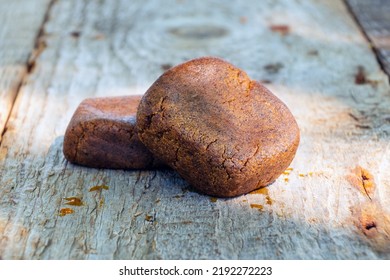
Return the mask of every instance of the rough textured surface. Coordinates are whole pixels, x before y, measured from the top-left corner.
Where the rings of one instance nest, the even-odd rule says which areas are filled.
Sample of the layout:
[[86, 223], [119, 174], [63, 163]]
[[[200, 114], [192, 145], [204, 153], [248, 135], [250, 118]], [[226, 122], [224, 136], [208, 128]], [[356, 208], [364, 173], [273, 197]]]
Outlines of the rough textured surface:
[[[45, 13], [49, 5], [50, 0], [43, 0], [33, 1], [27, 0], [13, 1], [1, 0], [0, 3], [0, 64], [0, 143], [4, 129], [13, 105], [18, 91], [25, 77], [33, 66], [29, 61], [29, 58], [34, 57], [39, 51], [39, 43], [36, 39], [40, 32], [41, 27], [45, 17]], [[35, 51], [33, 44], [37, 45]]]
[[[165, 1], [116, 0], [104, 1], [62, 0], [54, 2], [40, 39], [47, 46], [34, 61], [35, 66], [25, 79], [14, 105], [0, 148], [0, 258], [5, 259], [295, 259], [389, 259], [390, 167], [390, 89], [387, 77], [381, 70], [372, 50], [342, 1], [315, 0], [241, 1]], [[254, 79], [268, 82], [266, 86], [286, 103], [296, 118], [301, 132], [301, 141], [296, 156], [287, 171], [271, 185], [258, 192], [230, 199], [215, 199], [189, 191], [188, 184], [172, 171], [131, 171], [92, 169], [67, 164], [62, 152], [63, 136], [74, 111], [83, 99], [91, 97], [142, 94], [167, 68], [192, 58], [207, 55], [222, 57], [243, 69]], [[349, 180], [350, 175], [357, 176], [357, 165], [370, 173], [376, 187], [369, 191], [371, 199]], [[359, 65], [363, 65], [372, 83], [355, 83]], [[80, 197], [84, 203], [79, 207], [65, 204], [68, 197]], [[58, 216], [62, 208], [73, 208], [74, 214]], [[90, 188], [97, 185], [109, 186], [90, 192]], [[7, 26], [16, 26], [20, 19], [14, 16], [15, 24]]]
[[203, 57], [186, 62], [168, 70], [148, 89], [141, 101], [137, 115], [137, 125], [139, 137], [152, 153], [172, 167], [197, 190], [203, 193], [219, 197], [230, 197], [240, 195], [270, 184], [288, 167], [294, 157], [299, 141], [299, 129], [294, 118], [286, 106], [260, 83], [251, 80], [244, 71], [220, 59], [211, 57]]
[[364, 32], [371, 42], [372, 46], [375, 50], [385, 72], [390, 76], [390, 2], [387, 0], [373, 0], [369, 1], [363, 0], [346, 0], [349, 6], [362, 27]]
[[142, 96], [123, 96], [121, 97], [91, 98], [82, 101], [76, 110], [65, 132], [63, 152], [66, 159], [73, 163], [83, 165], [88, 167], [122, 169], [145, 169], [157, 167], [160, 165], [146, 147], [139, 140], [136, 130], [136, 112]]

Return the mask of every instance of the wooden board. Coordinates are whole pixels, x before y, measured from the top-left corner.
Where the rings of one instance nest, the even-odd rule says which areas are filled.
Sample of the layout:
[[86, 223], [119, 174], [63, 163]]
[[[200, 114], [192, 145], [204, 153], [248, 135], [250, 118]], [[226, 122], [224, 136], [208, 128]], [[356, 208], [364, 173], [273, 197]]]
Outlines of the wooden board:
[[30, 56], [34, 56], [34, 45], [38, 43], [36, 39], [40, 32], [40, 28], [45, 17], [45, 13], [49, 5], [49, 0], [30, 1], [28, 0], [14, 1], [0, 0], [0, 94], [0, 143], [3, 132], [15, 99], [24, 77], [29, 70], [29, 66], [28, 61]]
[[[127, 1], [123, 0], [105, 1], [61, 0], [53, 4], [43, 37], [46, 47], [36, 59], [34, 68], [29, 74], [21, 88], [0, 147], [0, 258], [5, 259], [381, 259], [390, 257], [390, 145], [389, 81], [380, 68], [370, 47], [342, 1], [184, 1]], [[291, 168], [274, 183], [261, 191], [231, 199], [216, 199], [195, 193], [174, 171], [122, 171], [89, 169], [67, 163], [62, 154], [62, 142], [65, 129], [77, 105], [86, 97], [140, 94], [169, 66], [202, 55], [219, 56], [246, 70], [252, 78], [262, 81], [290, 107], [299, 124], [302, 136], [300, 146]], [[83, 206], [68, 206], [64, 198], [81, 197]], [[73, 209], [73, 214], [60, 216], [59, 211], [65, 208]], [[89, 191], [92, 186], [109, 186], [96, 191]]]
[[390, 2], [387, 0], [376, 0], [372, 1], [356, 0], [348, 0], [347, 2], [353, 13], [371, 42], [372, 46], [375, 50], [385, 72], [390, 76]]

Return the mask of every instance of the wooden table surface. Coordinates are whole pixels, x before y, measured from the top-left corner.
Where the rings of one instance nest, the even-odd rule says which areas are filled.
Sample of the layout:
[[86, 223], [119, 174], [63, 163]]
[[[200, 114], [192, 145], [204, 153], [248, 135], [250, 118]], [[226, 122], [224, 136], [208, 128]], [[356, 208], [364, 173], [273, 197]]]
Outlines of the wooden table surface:
[[[388, 77], [385, 73], [386, 59], [379, 63], [378, 57], [386, 58], [389, 48], [389, 36], [364, 27], [364, 22], [374, 22], [379, 17], [369, 17], [363, 1], [350, 0], [348, 5], [340, 0], [216, 1], [158, 0], [142, 1], [110, 0], [102, 1], [72, 0], [22, 0], [14, 1], [0, 0], [0, 259], [390, 259], [390, 89]], [[301, 129], [301, 143], [290, 169], [271, 185], [257, 192], [230, 199], [216, 199], [191, 191], [187, 183], [173, 171], [152, 170], [148, 171], [101, 170], [82, 167], [67, 163], [62, 153], [63, 136], [67, 125], [78, 104], [87, 97], [142, 94], [167, 67], [205, 54], [221, 57], [242, 68], [254, 79], [261, 81], [289, 106]], [[83, 206], [65, 205], [67, 196], [82, 198]], [[71, 208], [75, 213], [63, 216], [59, 215], [62, 208]], [[89, 191], [95, 185], [107, 185], [108, 189]], [[385, 7], [386, 1], [375, 1]]]

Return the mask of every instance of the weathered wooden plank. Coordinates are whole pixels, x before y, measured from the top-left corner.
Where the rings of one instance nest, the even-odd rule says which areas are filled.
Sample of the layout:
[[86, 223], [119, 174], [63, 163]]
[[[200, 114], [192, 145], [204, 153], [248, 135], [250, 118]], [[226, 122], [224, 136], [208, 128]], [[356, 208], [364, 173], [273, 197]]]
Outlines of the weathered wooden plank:
[[[22, 87], [0, 149], [0, 257], [4, 259], [212, 259], [368, 259], [389, 258], [390, 226], [390, 182], [387, 175], [390, 171], [389, 124], [389, 85], [371, 50], [342, 1], [167, 1], [164, 6], [158, 1], [96, 1], [62, 0], [53, 5], [50, 20], [45, 26], [45, 49], [36, 60], [35, 67]], [[66, 126], [79, 102], [86, 97], [140, 94], [169, 66], [200, 55], [220, 56], [245, 69], [252, 78], [261, 80], [289, 106], [296, 117], [302, 132], [302, 140], [296, 157], [289, 170], [272, 185], [258, 192], [231, 199], [215, 199], [192, 192], [187, 184], [172, 171], [119, 171], [90, 169], [68, 164], [62, 154], [62, 141]], [[81, 197], [83, 206], [68, 206], [63, 197]], [[59, 216], [59, 210], [66, 207], [73, 209], [73, 214]], [[89, 192], [90, 187], [103, 184], [110, 188]], [[356, 169], [357, 164], [366, 170]]]
[[26, 0], [14, 1], [0, 0], [0, 101], [0, 143], [5, 125], [10, 113], [19, 88], [25, 75], [28, 70], [28, 58], [32, 55], [36, 41], [38, 35], [46, 12], [49, 6], [49, 0], [30, 1]]
[[371, 41], [377, 53], [377, 55], [386, 73], [390, 76], [390, 1], [386, 0], [376, 0], [372, 1], [358, 0], [347, 0], [347, 2], [367, 36]]

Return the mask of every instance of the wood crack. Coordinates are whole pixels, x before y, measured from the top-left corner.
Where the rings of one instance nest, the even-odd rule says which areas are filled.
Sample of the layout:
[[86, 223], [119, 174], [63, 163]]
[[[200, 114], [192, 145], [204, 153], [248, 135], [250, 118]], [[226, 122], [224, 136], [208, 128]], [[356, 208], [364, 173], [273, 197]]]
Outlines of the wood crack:
[[363, 168], [360, 166], [356, 166], [347, 177], [347, 179], [351, 185], [358, 189], [363, 194], [369, 198], [369, 200], [372, 200], [372, 197], [375, 190], [376, 185], [374, 180], [374, 176], [367, 170]]
[[23, 78], [21, 84], [23, 84], [25, 77], [29, 75], [30, 74], [34, 71], [36, 61], [40, 55], [44, 50], [47, 46], [47, 44], [45, 38], [46, 33], [45, 32], [45, 27], [50, 18], [50, 14], [54, 5], [57, 0], [51, 0], [48, 5], [47, 9], [44, 15], [42, 23], [35, 39], [34, 47], [27, 62], [26, 67], [26, 74]]
[[46, 47], [46, 43], [44, 39], [45, 33], [45, 26], [47, 22], [48, 22], [50, 18], [50, 14], [53, 6], [57, 0], [51, 0], [49, 3], [43, 18], [42, 23], [38, 32], [35, 38], [34, 47], [29, 56], [29, 58], [26, 62], [25, 66], [25, 70], [21, 78], [19, 83], [16, 87], [15, 93], [12, 95], [11, 106], [7, 116], [4, 124], [4, 128], [1, 132], [0, 139], [0, 145], [1, 145], [3, 137], [7, 131], [7, 127], [11, 116], [14, 109], [15, 102], [22, 88], [26, 81], [28, 76], [32, 73], [35, 67], [35, 62]]
[[[386, 57], [381, 57], [381, 46], [378, 46], [370, 35], [370, 31], [365, 28], [363, 20], [370, 20], [370, 18], [367, 18], [367, 13], [365, 16], [359, 8], [359, 3], [354, 3], [350, 0], [344, 0], [345, 5], [348, 11], [355, 22], [360, 31], [372, 49], [376, 59], [381, 69], [387, 76], [390, 82], [390, 65], [386, 61]], [[383, 23], [383, 27], [385, 23]]]

